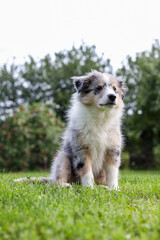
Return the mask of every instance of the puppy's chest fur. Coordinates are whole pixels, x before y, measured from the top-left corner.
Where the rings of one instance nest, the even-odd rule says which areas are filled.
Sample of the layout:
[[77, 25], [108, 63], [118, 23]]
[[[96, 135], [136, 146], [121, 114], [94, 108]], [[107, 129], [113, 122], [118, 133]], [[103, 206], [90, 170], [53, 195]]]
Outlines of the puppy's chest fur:
[[104, 160], [107, 147], [108, 143], [107, 145], [108, 140], [108, 136], [106, 132], [99, 132], [98, 129], [91, 129], [91, 131], [88, 130], [89, 129], [84, 128], [84, 131], [87, 130], [86, 133], [82, 135], [83, 143], [88, 147], [88, 151], [89, 151], [91, 157], [93, 174], [95, 175], [99, 173], [99, 172], [102, 167]]
[[105, 160], [105, 157], [106, 151], [108, 148], [112, 148], [112, 143], [113, 141], [111, 135], [110, 137], [111, 131], [112, 130], [108, 130], [105, 126], [101, 127], [94, 127], [90, 125], [90, 127], [88, 124], [84, 127], [83, 132], [81, 135], [82, 137], [82, 143], [89, 148], [88, 149], [88, 150], [91, 156], [92, 166], [92, 168], [94, 175], [97, 175], [101, 169], [103, 164]]
[[[120, 131], [119, 117], [119, 115], [117, 119], [117, 113], [115, 116], [115, 113], [110, 111], [108, 113], [106, 112], [96, 112], [88, 111], [88, 109], [83, 107], [81, 104], [80, 106], [72, 108], [70, 113], [71, 121], [71, 128], [74, 129], [79, 132], [80, 136], [80, 143], [82, 147], [87, 147], [89, 152], [90, 157], [91, 156], [93, 175], [97, 175], [101, 169], [105, 160], [105, 156], [107, 149], [111, 149], [114, 148], [117, 143], [118, 136]], [[118, 145], [120, 144], [119, 142]]]

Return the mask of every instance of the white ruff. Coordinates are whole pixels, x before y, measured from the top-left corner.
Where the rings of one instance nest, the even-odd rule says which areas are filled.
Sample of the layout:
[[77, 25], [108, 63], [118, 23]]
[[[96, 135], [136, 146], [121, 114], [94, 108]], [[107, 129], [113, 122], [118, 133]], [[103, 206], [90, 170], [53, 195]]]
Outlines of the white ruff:
[[112, 135], [110, 131], [113, 131], [113, 129], [120, 129], [120, 118], [122, 114], [122, 109], [110, 109], [112, 108], [101, 109], [93, 107], [88, 107], [76, 99], [76, 95], [75, 95], [73, 100], [73, 104], [68, 114], [69, 120], [69, 124], [71, 128], [77, 130], [81, 132], [84, 143], [84, 145], [87, 145], [91, 151], [92, 157], [92, 167], [93, 173], [94, 175], [98, 174], [103, 165], [106, 148], [112, 148], [113, 144]]

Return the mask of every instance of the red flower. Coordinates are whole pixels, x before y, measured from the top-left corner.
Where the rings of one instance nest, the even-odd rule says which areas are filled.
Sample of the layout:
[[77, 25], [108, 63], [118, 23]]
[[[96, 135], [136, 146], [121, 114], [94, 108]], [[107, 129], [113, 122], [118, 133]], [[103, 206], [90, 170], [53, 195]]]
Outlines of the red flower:
[[36, 113], [39, 113], [38, 109], [35, 108], [35, 109], [32, 110]]
[[26, 160], [22, 160], [23, 164], [23, 167], [25, 167], [27, 163]]
[[7, 163], [3, 165], [5, 166], [3, 167], [8, 167], [8, 163]]
[[41, 157], [42, 158], [44, 158], [46, 156], [42, 154]]
[[53, 114], [51, 113], [50, 112], [49, 117], [53, 117]]
[[52, 122], [51, 125], [54, 126], [55, 124], [56, 123]]
[[7, 132], [7, 137], [10, 138], [12, 137], [10, 136], [12, 136], [10, 132], [8, 134]]
[[1, 144], [2, 150], [3, 152], [5, 145], [4, 144]]
[[28, 149], [26, 152], [29, 156], [31, 153]]
[[24, 107], [20, 107], [20, 111], [24, 111], [26, 109]]

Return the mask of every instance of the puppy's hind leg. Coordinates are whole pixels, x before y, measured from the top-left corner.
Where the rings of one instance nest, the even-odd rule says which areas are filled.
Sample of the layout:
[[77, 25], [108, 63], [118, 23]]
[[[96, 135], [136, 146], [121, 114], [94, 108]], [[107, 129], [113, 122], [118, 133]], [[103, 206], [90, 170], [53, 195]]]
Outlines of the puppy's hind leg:
[[73, 177], [71, 166], [71, 164], [68, 158], [61, 152], [60, 152], [55, 160], [52, 165], [51, 170], [51, 176], [50, 176], [52, 184], [57, 184], [58, 186], [67, 187], [67, 188], [72, 187], [70, 183], [73, 182], [74, 182]]
[[95, 182], [98, 186], [107, 190], [109, 190], [109, 187], [105, 185], [107, 185], [106, 178], [106, 173], [104, 167], [103, 165], [103, 167], [100, 171], [98, 175], [95, 176]]
[[105, 171], [104, 166], [103, 167], [100, 171], [99, 174], [98, 173], [95, 177], [95, 183], [98, 185], [106, 185], [106, 175]]

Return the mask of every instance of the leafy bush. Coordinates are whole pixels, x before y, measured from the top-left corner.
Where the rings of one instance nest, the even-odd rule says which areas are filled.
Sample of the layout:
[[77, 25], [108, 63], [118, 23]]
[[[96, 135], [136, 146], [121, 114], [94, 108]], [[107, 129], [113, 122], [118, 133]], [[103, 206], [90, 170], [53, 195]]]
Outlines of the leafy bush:
[[53, 109], [53, 105], [48, 106], [42, 103], [35, 103], [32, 105], [25, 105], [20, 107], [14, 112], [13, 116], [8, 116], [4, 121], [0, 120], [0, 127], [1, 131], [0, 138], [0, 168], [14, 171], [21, 170], [31, 170], [39, 168], [47, 169], [48, 168], [53, 157], [56, 153], [58, 146], [59, 148], [60, 137], [64, 124], [57, 118]]

